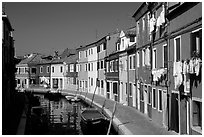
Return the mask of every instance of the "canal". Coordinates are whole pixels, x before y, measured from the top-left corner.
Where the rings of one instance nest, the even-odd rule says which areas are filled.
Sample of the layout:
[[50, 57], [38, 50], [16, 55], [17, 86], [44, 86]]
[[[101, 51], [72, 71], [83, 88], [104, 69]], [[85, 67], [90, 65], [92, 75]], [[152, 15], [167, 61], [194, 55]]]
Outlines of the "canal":
[[[80, 113], [83, 108], [85, 108], [89, 107], [89, 105], [82, 101], [76, 103], [68, 101], [65, 97], [62, 97], [57, 100], [50, 100], [47, 98], [42, 94], [33, 94], [35, 98], [39, 99], [39, 103], [34, 107], [33, 107], [29, 104], [28, 110], [29, 114], [27, 115], [27, 119], [25, 133], [27, 135], [83, 135], [83, 132], [80, 125], [81, 120]], [[112, 135], [117, 135], [117, 134], [112, 125], [110, 133]], [[40, 113], [37, 117], [36, 114]], [[32, 115], [35, 112], [36, 110], [35, 115]]]

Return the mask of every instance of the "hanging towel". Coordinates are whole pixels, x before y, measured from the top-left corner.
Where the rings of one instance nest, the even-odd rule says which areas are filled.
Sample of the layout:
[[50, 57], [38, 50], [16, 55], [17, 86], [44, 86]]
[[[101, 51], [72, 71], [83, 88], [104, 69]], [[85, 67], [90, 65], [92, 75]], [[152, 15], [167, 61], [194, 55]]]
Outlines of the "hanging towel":
[[189, 63], [189, 73], [192, 74], [194, 73], [194, 62], [192, 58]]
[[195, 61], [195, 71], [197, 77], [199, 74], [200, 67], [201, 59], [199, 58], [198, 57]]
[[154, 32], [154, 27], [156, 23], [156, 18], [155, 20], [154, 15], [150, 20], [150, 34], [153, 30]]

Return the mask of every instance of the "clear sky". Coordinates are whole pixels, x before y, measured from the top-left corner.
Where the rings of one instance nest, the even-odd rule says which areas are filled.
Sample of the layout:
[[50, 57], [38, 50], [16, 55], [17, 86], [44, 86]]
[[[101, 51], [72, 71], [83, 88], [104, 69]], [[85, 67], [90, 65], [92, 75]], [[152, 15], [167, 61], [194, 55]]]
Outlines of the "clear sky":
[[76, 48], [81, 45], [85, 45], [94, 42], [96, 39], [96, 35], [99, 39], [107, 34], [116, 30], [126, 29], [135, 26], [136, 24], [132, 16], [134, 13], [142, 3], [140, 2], [85, 2], [75, 2], [77, 3], [69, 2], [37, 2], [39, 3], [31, 2], [7, 2], [2, 4], [5, 5], [6, 12], [13, 27], [15, 31], [14, 30], [15, 47], [16, 55], [22, 55], [34, 52], [51, 54], [54, 50], [62, 51], [66, 48]]

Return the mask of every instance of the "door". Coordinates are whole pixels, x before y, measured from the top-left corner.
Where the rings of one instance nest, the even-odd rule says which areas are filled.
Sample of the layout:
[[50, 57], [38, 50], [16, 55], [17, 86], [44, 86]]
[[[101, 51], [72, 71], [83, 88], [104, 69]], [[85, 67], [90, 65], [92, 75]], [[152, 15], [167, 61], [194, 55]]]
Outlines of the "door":
[[162, 98], [163, 110], [162, 108], [163, 112], [163, 125], [166, 129], [168, 125], [168, 114], [167, 110], [168, 112], [167, 107], [167, 92], [165, 89], [163, 92], [163, 100]]
[[179, 133], [179, 103], [178, 105], [179, 101], [178, 94], [176, 93], [172, 93], [171, 96], [171, 114], [170, 125], [170, 129], [175, 131], [175, 132]]
[[181, 121], [180, 119], [181, 122], [181, 126], [180, 124], [181, 129], [180, 133], [183, 134], [187, 134], [187, 102], [186, 97], [182, 97], [181, 95], [180, 107], [181, 111], [179, 112], [181, 113], [180, 115]]
[[147, 107], [148, 103], [148, 92], [147, 85], [145, 85], [144, 88], [144, 113], [147, 114], [148, 114], [148, 105]]
[[148, 108], [148, 115], [151, 119], [152, 117], [152, 102], [151, 104], [152, 100], [152, 87], [150, 86], [148, 86], [148, 106], [147, 104]]

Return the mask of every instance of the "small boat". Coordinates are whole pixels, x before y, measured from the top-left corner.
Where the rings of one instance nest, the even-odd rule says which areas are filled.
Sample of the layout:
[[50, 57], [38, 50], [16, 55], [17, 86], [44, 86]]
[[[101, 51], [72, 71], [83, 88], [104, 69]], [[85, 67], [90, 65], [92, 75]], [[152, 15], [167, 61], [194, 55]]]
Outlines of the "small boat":
[[64, 97], [69, 101], [71, 101], [71, 99], [74, 99], [74, 96], [70, 95], [68, 95]]
[[105, 135], [107, 133], [109, 121], [101, 112], [94, 108], [84, 108], [86, 109], [82, 110], [81, 115], [81, 123], [80, 121], [81, 127], [83, 134], [92, 135], [90, 134], [99, 135]]
[[73, 102], [79, 102], [81, 99], [76, 96], [69, 101]]

